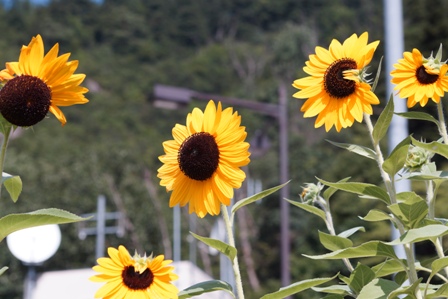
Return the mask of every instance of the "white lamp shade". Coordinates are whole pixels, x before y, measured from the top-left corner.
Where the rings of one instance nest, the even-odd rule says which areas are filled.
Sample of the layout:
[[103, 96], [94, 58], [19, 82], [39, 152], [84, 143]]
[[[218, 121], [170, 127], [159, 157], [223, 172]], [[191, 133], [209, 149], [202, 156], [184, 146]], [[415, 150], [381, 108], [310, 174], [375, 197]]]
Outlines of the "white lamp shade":
[[7, 236], [7, 245], [13, 255], [24, 263], [33, 264], [38, 264], [43, 262], [55, 254], [61, 242], [61, 233], [58, 225], [54, 224], [46, 225], [29, 228], [17, 231]]

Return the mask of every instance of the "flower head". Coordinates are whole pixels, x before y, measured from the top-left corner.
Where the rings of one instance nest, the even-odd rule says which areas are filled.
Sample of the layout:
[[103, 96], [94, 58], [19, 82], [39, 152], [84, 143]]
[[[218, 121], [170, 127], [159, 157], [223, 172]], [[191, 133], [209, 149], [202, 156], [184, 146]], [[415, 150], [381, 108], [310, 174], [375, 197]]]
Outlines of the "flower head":
[[428, 58], [423, 57], [419, 50], [414, 48], [412, 52], [404, 52], [404, 58], [399, 60], [398, 63], [394, 64], [394, 69], [391, 73], [392, 78], [391, 82], [397, 85], [394, 89], [399, 91], [400, 97], [407, 98], [407, 105], [410, 109], [418, 103], [423, 107], [427, 104], [429, 99], [439, 104], [440, 99], [448, 89], [448, 78], [446, 74], [448, 70], [448, 66], [441, 58], [442, 47], [440, 47], [436, 57], [431, 56]]
[[334, 39], [331, 43], [328, 50], [321, 47], [316, 47], [316, 54], [310, 55], [303, 70], [310, 76], [293, 81], [293, 86], [301, 90], [292, 96], [301, 99], [308, 99], [300, 109], [304, 113], [304, 117], [313, 117], [318, 115], [315, 124], [316, 128], [324, 125], [327, 132], [334, 126], [338, 132], [343, 128], [351, 127], [355, 120], [361, 123], [364, 113], [373, 114], [371, 105], [379, 104], [378, 98], [371, 90], [366, 70], [380, 41], [368, 43], [368, 33], [366, 32], [358, 37], [355, 33], [342, 43]]
[[164, 256], [160, 255], [154, 258], [152, 257], [140, 256], [136, 253], [133, 258], [124, 246], [119, 245], [118, 250], [112, 247], [108, 248], [109, 258], [98, 258], [98, 265], [94, 266], [92, 270], [101, 273], [90, 278], [91, 281], [98, 282], [106, 282], [106, 284], [99, 289], [95, 295], [95, 298], [112, 299], [126, 299], [130, 298], [137, 299], [162, 298], [177, 298], [178, 290], [171, 282], [178, 279], [177, 275], [173, 273], [174, 267], [170, 266], [171, 260], [164, 260]]
[[83, 96], [89, 89], [79, 86], [86, 76], [83, 74], [74, 74], [78, 65], [78, 60], [68, 61], [70, 53], [68, 53], [58, 56], [59, 47], [56, 43], [48, 53], [44, 56], [44, 46], [41, 35], [34, 36], [28, 46], [23, 46], [20, 55], [18, 62], [10, 62], [6, 63], [6, 68], [0, 72], [0, 79], [6, 83], [0, 91], [0, 112], [6, 120], [14, 125], [21, 126], [31, 126], [39, 122], [47, 115], [48, 111], [54, 114], [63, 126], [66, 122], [66, 118], [58, 106], [70, 106], [76, 104], [83, 104], [89, 101]]
[[222, 109], [220, 101], [217, 106], [210, 100], [204, 112], [197, 108], [187, 115], [186, 126], [178, 124], [172, 130], [174, 140], [165, 141], [163, 145], [165, 154], [159, 157], [160, 161], [165, 164], [158, 169], [158, 176], [161, 180], [161, 186], [165, 186], [167, 191], [173, 191], [169, 202], [170, 207], [177, 205], [184, 206], [189, 202], [189, 213], [195, 212], [201, 218], [208, 214], [217, 216], [220, 212], [220, 204], [229, 205], [234, 193], [233, 188], [239, 188], [245, 178], [245, 173], [239, 168], [248, 164], [250, 160], [248, 149], [250, 144], [244, 141], [247, 134], [244, 127], [240, 126], [241, 118], [232, 108]]

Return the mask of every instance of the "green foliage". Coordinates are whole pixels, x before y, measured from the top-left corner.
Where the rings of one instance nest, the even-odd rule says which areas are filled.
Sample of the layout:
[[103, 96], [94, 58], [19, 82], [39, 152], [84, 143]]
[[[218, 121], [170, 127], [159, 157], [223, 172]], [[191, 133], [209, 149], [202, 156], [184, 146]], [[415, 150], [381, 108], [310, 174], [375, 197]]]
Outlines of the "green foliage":
[[393, 95], [391, 95], [384, 109], [380, 115], [372, 133], [373, 142], [375, 146], [379, 144], [380, 140], [385, 136], [392, 120], [393, 115], [394, 111], [394, 106]]
[[320, 278], [305, 280], [292, 284], [286, 287], [282, 288], [276, 292], [267, 294], [260, 298], [263, 299], [277, 299], [284, 298], [303, 291], [310, 288], [323, 284], [334, 279], [336, 276], [332, 277], [326, 278]]
[[211, 281], [207, 281], [196, 284], [189, 287], [179, 292], [178, 297], [180, 299], [184, 299], [189, 298], [200, 295], [205, 293], [217, 291], [225, 291], [230, 294], [235, 298], [232, 291], [232, 286], [227, 283], [223, 281], [215, 280]]
[[241, 200], [240, 200], [234, 205], [232, 207], [231, 213], [234, 214], [238, 209], [242, 208], [242, 207], [257, 201], [277, 191], [285, 186], [289, 183], [289, 181], [285, 183], [280, 185], [260, 192], [256, 194]]
[[320, 182], [326, 185], [337, 189], [346, 191], [361, 195], [364, 195], [373, 198], [379, 199], [386, 203], [386, 204], [390, 203], [389, 196], [385, 190], [375, 185], [367, 183], [349, 182], [348, 183], [342, 182], [333, 183], [329, 182], [319, 179]]
[[219, 240], [203, 237], [197, 235], [193, 233], [191, 233], [194, 237], [209, 246], [217, 250], [228, 257], [232, 262], [235, 258], [237, 254], [237, 252], [236, 248]]
[[16, 231], [23, 229], [42, 225], [53, 224], [59, 224], [77, 222], [86, 220], [86, 219], [73, 214], [63, 210], [51, 208], [49, 209], [44, 209], [31, 212], [27, 213], [15, 214], [10, 214], [1, 218], [0, 219], [0, 242], [8, 235]]
[[17, 201], [22, 190], [22, 182], [19, 176], [13, 176], [9, 174], [3, 172], [2, 177], [1, 183], [4, 185], [10, 196], [13, 201], [15, 202]]

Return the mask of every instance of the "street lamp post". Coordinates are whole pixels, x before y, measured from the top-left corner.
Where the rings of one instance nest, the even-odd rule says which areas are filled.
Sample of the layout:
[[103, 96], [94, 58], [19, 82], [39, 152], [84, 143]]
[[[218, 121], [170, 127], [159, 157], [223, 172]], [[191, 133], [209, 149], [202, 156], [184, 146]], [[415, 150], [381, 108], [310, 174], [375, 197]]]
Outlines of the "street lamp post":
[[[281, 183], [285, 183], [289, 178], [288, 161], [288, 132], [287, 125], [288, 121], [287, 96], [287, 87], [282, 81], [279, 85], [279, 104], [274, 104], [258, 102], [231, 97], [227, 97], [195, 91], [190, 89], [172, 86], [157, 84], [154, 85], [152, 102], [153, 101], [154, 106], [162, 108], [175, 109], [185, 106], [194, 99], [208, 101], [212, 99], [236, 107], [245, 108], [277, 119], [279, 126], [279, 175]], [[290, 250], [289, 227], [289, 204], [283, 199], [288, 197], [289, 189], [288, 185], [280, 189], [281, 237], [281, 281], [283, 286], [290, 285], [290, 273], [289, 264]], [[175, 230], [180, 230], [180, 224], [174, 227], [174, 235], [180, 236]], [[173, 244], [180, 244], [174, 240]]]

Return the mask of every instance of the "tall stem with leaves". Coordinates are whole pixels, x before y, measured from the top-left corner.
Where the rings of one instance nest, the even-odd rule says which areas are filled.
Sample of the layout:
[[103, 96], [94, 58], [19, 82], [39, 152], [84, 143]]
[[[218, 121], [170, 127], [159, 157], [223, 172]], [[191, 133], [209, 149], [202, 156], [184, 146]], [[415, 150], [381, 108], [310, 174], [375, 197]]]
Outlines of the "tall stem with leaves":
[[[238, 299], [244, 299], [243, 284], [242, 285], [241, 273], [239, 268], [239, 264], [237, 255], [236, 255], [231, 262], [232, 262], [232, 266], [235, 278], [235, 282]], [[225, 205], [221, 204], [221, 212], [225, 223], [225, 227], [228, 239], [229, 245], [235, 248], [235, 240], [233, 232], [233, 226], [229, 216], [227, 208]]]
[[[327, 228], [331, 235], [336, 236], [336, 232], [334, 227], [333, 220], [330, 208], [329, 201], [327, 201], [323, 198], [319, 195], [316, 201], [320, 206], [324, 212], [325, 214], [326, 221], [325, 221]], [[350, 272], [351, 272], [355, 271], [349, 259], [347, 258], [343, 258], [342, 260], [344, 264]]]
[[[383, 169], [384, 158], [381, 150], [379, 144], [379, 140], [375, 139], [374, 129], [369, 115], [364, 114], [364, 120], [368, 129], [374, 149], [376, 155], [376, 159], [380, 173], [387, 190], [389, 194], [391, 204], [397, 204], [395, 185], [394, 187], [394, 179], [390, 177], [388, 173]], [[417, 272], [415, 266], [415, 259], [413, 251], [410, 244], [405, 244], [403, 245], [408, 265], [408, 269], [407, 271], [409, 280], [411, 284], [415, 283], [418, 279]], [[405, 229], [402, 223], [398, 219], [395, 223], [401, 236], [405, 233]], [[422, 298], [421, 292], [418, 289], [416, 293], [417, 298]], [[393, 111], [393, 102], [391, 104], [392, 109]]]

